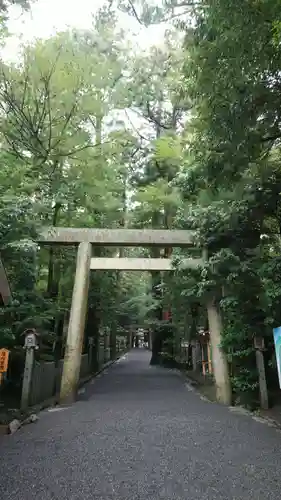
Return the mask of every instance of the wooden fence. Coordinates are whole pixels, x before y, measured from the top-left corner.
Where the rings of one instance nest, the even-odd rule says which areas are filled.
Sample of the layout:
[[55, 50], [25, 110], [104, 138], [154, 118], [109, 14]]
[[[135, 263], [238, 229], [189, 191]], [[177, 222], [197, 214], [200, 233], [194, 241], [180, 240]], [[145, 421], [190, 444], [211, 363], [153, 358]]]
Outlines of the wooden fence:
[[[31, 406], [47, 400], [59, 393], [62, 375], [63, 363], [61, 359], [58, 363], [41, 361], [35, 363], [33, 370], [31, 390], [29, 403]], [[83, 354], [81, 360], [80, 377], [81, 381], [94, 372], [91, 365], [91, 356], [90, 352], [86, 354]], [[99, 345], [98, 362], [99, 368], [102, 368], [106, 363], [110, 361], [110, 348]], [[126, 351], [126, 341], [122, 337], [116, 340], [116, 352], [117, 356]]]

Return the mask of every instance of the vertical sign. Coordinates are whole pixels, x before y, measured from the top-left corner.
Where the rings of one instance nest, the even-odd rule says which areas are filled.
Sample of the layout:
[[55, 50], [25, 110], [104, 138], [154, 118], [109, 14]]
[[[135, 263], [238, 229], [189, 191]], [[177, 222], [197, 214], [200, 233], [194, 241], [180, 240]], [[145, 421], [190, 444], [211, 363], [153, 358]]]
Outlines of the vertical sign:
[[278, 327], [273, 329], [273, 332], [275, 347], [276, 360], [277, 364], [279, 381], [279, 386], [281, 389], [281, 327]]
[[10, 351], [4, 348], [2, 349], [0, 349], [0, 384], [1, 386], [3, 375], [3, 374], [7, 372], [8, 368], [9, 352]]

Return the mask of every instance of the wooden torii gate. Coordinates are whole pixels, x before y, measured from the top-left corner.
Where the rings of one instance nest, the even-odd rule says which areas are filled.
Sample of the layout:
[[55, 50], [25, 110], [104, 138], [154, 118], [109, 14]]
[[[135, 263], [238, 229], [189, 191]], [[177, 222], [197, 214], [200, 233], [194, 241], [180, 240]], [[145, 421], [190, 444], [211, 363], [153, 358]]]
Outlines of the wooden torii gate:
[[[88, 296], [89, 282], [90, 269], [144, 271], [172, 271], [172, 259], [114, 258], [92, 258], [92, 246], [115, 247], [158, 247], [167, 248], [178, 247], [183, 248], [193, 246], [193, 232], [184, 230], [140, 229], [97, 229], [75, 228], [55, 228], [51, 227], [44, 230], [41, 235], [38, 242], [45, 245], [74, 245], [78, 246], [75, 278], [73, 290], [63, 369], [60, 396], [60, 402], [67, 403], [74, 401], [76, 397], [79, 378]], [[214, 371], [217, 389], [217, 399], [223, 403], [231, 404], [231, 391], [228, 372], [228, 367], [226, 358], [220, 347], [221, 322], [219, 313], [215, 305], [214, 301], [210, 301], [207, 306], [212, 349]], [[194, 268], [202, 265], [203, 259], [186, 259], [183, 264], [184, 267]]]

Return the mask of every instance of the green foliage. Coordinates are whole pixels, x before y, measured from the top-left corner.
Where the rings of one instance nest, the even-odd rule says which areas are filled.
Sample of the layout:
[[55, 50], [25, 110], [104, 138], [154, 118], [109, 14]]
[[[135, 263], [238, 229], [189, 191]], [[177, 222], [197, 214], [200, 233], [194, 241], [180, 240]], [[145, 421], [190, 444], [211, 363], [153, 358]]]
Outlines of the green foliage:
[[[50, 340], [49, 349], [55, 348], [53, 344], [62, 341], [62, 324], [66, 322], [69, 311], [75, 266], [75, 249], [38, 249], [32, 242], [36, 241], [37, 231], [42, 225], [50, 225], [89, 227], [118, 227], [123, 203], [124, 160], [125, 154], [130, 155], [133, 144], [124, 127], [117, 135], [105, 123], [111, 110], [120, 106], [123, 99], [123, 87], [119, 86], [126, 49], [122, 44], [121, 35], [116, 28], [116, 21], [104, 11], [99, 12], [93, 23], [92, 30], [60, 33], [47, 40], [38, 40], [33, 44], [23, 48], [23, 60], [19, 66], [3, 66], [1, 93], [2, 116], [0, 130], [3, 146], [0, 159], [1, 165], [1, 255], [10, 280], [14, 300], [11, 306], [2, 310], [1, 321], [1, 344], [10, 346], [20, 341], [19, 335], [26, 326], [35, 326], [43, 336], [47, 332]], [[93, 308], [97, 301], [101, 306], [101, 322], [111, 323], [119, 310], [116, 301], [117, 278], [115, 273], [98, 275], [99, 284], [93, 283], [94, 288], [91, 292], [89, 307]]]
[[[163, 141], [151, 141], [151, 146], [140, 144], [140, 138], [117, 113], [129, 106], [145, 114], [144, 119], [153, 119], [147, 115], [146, 103], [140, 101], [140, 78], [144, 69], [148, 69], [146, 57], [131, 58], [131, 49], [124, 40], [124, 33], [117, 28], [117, 20], [111, 11], [105, 8], [96, 13], [91, 30], [69, 30], [23, 47], [23, 59], [19, 65], [2, 65], [0, 99], [2, 114], [0, 129], [3, 146], [0, 158], [1, 166], [1, 256], [5, 264], [13, 292], [13, 304], [1, 311], [1, 344], [10, 347], [22, 342], [20, 335], [27, 326], [35, 326], [41, 334], [44, 348], [40, 349], [41, 356], [61, 356], [64, 347], [75, 265], [75, 250], [70, 248], [36, 248], [37, 231], [44, 225], [83, 227], [122, 227], [126, 224], [135, 225], [142, 219], [171, 206], [175, 212], [178, 201], [177, 188], [169, 185], [170, 179], [174, 176], [181, 153], [181, 145], [173, 133]], [[119, 329], [127, 325], [143, 323], [155, 308], [157, 303], [150, 293], [150, 277], [144, 274], [94, 272], [91, 276], [86, 336], [98, 336], [100, 329], [104, 327]], [[156, 171], [155, 161], [164, 165], [153, 186], [149, 177], [146, 193], [141, 188], [135, 194], [140, 210], [134, 210], [128, 199], [136, 173], [143, 177], [143, 160]], [[145, 92], [154, 114], [164, 71], [166, 48], [158, 65], [157, 76], [152, 91], [146, 85]], [[168, 64], [167, 91], [174, 92], [176, 83], [171, 78], [173, 64]], [[149, 71], [153, 69], [158, 53], [155, 47], [150, 54]], [[116, 249], [94, 249], [100, 255], [115, 255]], [[167, 123], [171, 123], [171, 114], [162, 110], [162, 118]], [[136, 255], [132, 249], [127, 255]], [[128, 93], [129, 85], [134, 90]]]
[[[131, 324], [152, 323], [156, 333], [153, 357], [174, 357], [181, 338], [195, 339], [199, 327], [207, 327], [206, 303], [212, 295], [220, 306], [223, 318], [222, 346], [229, 361], [234, 391], [238, 399], [245, 395], [256, 398], [257, 378], [252, 335], [262, 335], [270, 353], [272, 349], [272, 327], [281, 324], [281, 265], [280, 256], [281, 198], [280, 139], [281, 135], [280, 52], [280, 6], [273, 0], [254, 2], [219, 0], [145, 2], [124, 0], [110, 3], [97, 13], [90, 30], [68, 30], [24, 47], [20, 65], [2, 64], [0, 94], [1, 117], [0, 192], [0, 215], [1, 255], [11, 282], [14, 300], [11, 306], [0, 311], [0, 344], [12, 347], [21, 342], [19, 335], [26, 326], [36, 326], [43, 336], [43, 356], [61, 356], [64, 346], [75, 264], [75, 249], [38, 249], [35, 243], [41, 225], [80, 227], [142, 227], [192, 229], [195, 233], [195, 249], [173, 250], [175, 271], [172, 275], [108, 272], [94, 272], [91, 276], [86, 337], [97, 336], [103, 327], [116, 333]], [[118, 28], [116, 5], [146, 26], [168, 20], [170, 24], [162, 44], [140, 52], [127, 42], [126, 33]], [[148, 250], [94, 248], [95, 256], [149, 256]], [[200, 269], [188, 270], [180, 265], [185, 257], [201, 257], [202, 247], [208, 250], [208, 261]], [[171, 330], [161, 322], [163, 307], [172, 309], [173, 323]], [[151, 249], [151, 257], [170, 256], [170, 249]], [[192, 13], [192, 23], [185, 15]]]
[[[231, 3], [226, 0], [206, 1], [197, 2], [193, 27], [186, 29], [185, 87], [185, 91], [192, 103], [192, 113], [186, 136], [187, 144], [183, 163], [174, 184], [180, 189], [185, 204], [177, 214], [177, 223], [183, 228], [195, 230], [197, 245], [208, 249], [209, 263], [200, 271], [190, 271], [178, 270], [178, 281], [183, 289], [181, 293], [190, 301], [200, 300], [203, 305], [209, 295], [215, 296], [221, 307], [224, 325], [222, 344], [230, 364], [234, 392], [252, 394], [251, 398], [256, 399], [257, 377], [253, 347], [253, 334], [262, 335], [268, 348], [272, 350], [272, 326], [279, 325], [281, 319], [277, 304], [280, 304], [281, 290], [279, 277], [280, 219], [280, 128], [279, 121], [280, 91], [280, 46], [278, 42], [280, 13], [280, 7], [273, 1]], [[181, 259], [187, 252], [180, 252]]]

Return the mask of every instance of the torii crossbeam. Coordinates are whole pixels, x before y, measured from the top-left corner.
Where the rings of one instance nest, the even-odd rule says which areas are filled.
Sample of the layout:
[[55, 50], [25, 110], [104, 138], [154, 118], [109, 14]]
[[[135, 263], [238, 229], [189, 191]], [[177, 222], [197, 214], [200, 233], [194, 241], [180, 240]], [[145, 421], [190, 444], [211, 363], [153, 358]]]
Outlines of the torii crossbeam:
[[189, 247], [193, 245], [194, 234], [190, 231], [184, 230], [140, 229], [102, 229], [72, 228], [50, 227], [43, 230], [39, 236], [38, 241], [39, 243], [52, 245], [56, 244], [63, 245], [76, 245], [83, 242], [90, 243], [95, 246], [110, 246], [119, 247], [123, 246], [132, 247], [151, 247], [156, 246], [165, 248], [168, 247]]

